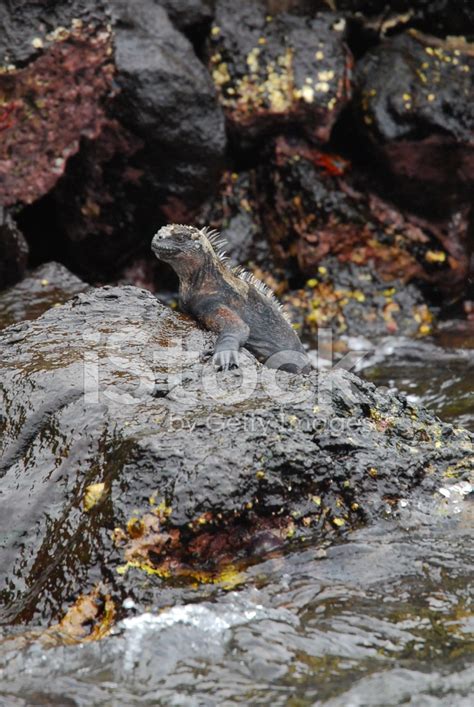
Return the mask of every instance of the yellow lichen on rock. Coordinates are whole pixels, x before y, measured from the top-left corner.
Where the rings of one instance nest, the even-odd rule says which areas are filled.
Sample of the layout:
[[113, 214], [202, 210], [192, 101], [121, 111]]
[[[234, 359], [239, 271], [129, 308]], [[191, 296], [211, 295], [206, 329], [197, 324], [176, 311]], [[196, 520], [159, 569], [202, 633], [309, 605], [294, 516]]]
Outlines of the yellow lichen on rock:
[[[295, 74], [295, 48], [288, 44], [279, 55], [267, 56], [268, 37], [262, 36], [255, 40], [257, 44], [244, 56], [245, 68], [243, 74], [233, 70], [231, 58], [227, 56], [227, 62], [222, 59], [226, 56], [225, 47], [219, 47], [210, 57], [210, 67], [212, 78], [218, 90], [220, 102], [235, 115], [239, 114], [248, 119], [252, 114], [269, 111], [274, 114], [282, 114], [296, 108], [298, 103], [311, 104], [315, 102], [317, 93], [322, 94], [327, 93], [334, 89], [334, 97], [329, 108], [331, 112], [335, 107], [338, 87], [335, 78], [335, 71], [330, 69], [316, 71], [316, 62], [322, 61], [325, 55], [320, 49], [314, 53], [315, 68], [314, 75], [297, 80]], [[213, 30], [212, 35], [217, 39], [221, 33]]]
[[444, 263], [446, 260], [446, 253], [442, 251], [438, 251], [428, 250], [425, 255], [425, 260], [430, 263]]
[[104, 496], [105, 490], [105, 482], [90, 485], [86, 488], [83, 500], [83, 507], [86, 512], [90, 511], [90, 510], [100, 502]]
[[114, 623], [116, 611], [114, 602], [104, 587], [98, 586], [88, 594], [79, 596], [58, 624], [53, 625], [44, 632], [40, 638], [41, 642], [45, 645], [72, 644], [100, 640], [109, 633]]

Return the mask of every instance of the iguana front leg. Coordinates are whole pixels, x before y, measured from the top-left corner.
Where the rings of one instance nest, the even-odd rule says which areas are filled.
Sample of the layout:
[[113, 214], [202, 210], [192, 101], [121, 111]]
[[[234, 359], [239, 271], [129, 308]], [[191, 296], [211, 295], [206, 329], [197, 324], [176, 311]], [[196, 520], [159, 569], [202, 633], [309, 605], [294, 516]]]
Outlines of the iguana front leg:
[[217, 306], [200, 318], [205, 327], [210, 330], [216, 332], [218, 336], [214, 350], [213, 361], [214, 365], [220, 370], [228, 370], [239, 367], [239, 358], [238, 353], [249, 337], [249, 327], [242, 319], [226, 306]]

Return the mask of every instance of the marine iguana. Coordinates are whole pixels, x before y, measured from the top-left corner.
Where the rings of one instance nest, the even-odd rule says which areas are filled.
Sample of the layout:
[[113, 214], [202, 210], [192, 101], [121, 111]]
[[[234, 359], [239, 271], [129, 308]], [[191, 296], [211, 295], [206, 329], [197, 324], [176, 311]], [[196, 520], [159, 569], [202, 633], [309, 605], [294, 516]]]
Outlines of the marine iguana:
[[270, 289], [241, 267], [231, 267], [222, 248], [223, 244], [218, 233], [207, 228], [200, 229], [186, 225], [173, 224], [162, 227], [153, 238], [151, 246], [156, 257], [170, 264], [179, 277], [179, 296], [181, 309], [192, 316], [207, 329], [218, 334], [213, 356], [213, 363], [220, 371], [238, 367], [240, 347], [245, 347], [260, 361], [271, 367], [295, 373], [307, 373], [311, 368], [309, 359], [300, 340], [283, 313], [280, 304]]

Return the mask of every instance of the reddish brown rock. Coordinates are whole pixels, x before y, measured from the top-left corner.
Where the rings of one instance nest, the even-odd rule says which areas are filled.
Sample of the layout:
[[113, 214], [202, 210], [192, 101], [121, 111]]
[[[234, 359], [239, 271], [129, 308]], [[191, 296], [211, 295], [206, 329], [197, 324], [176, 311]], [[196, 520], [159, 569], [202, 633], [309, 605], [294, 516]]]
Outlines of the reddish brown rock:
[[330, 255], [336, 256], [340, 262], [374, 267], [378, 275], [385, 281], [398, 280], [405, 282], [419, 280], [431, 283], [442, 289], [449, 298], [462, 292], [466, 284], [469, 262], [466, 250], [457, 246], [466, 236], [466, 221], [456, 216], [444, 224], [429, 223], [411, 214], [402, 214], [395, 206], [373, 194], [362, 192], [357, 188], [348, 163], [339, 156], [321, 151], [302, 142], [278, 138], [275, 143], [271, 169], [261, 168], [260, 180], [267, 185], [269, 200], [261, 215], [278, 261], [290, 263], [293, 259], [304, 273], [312, 275], [323, 258]]
[[[18, 202], [30, 204], [51, 190], [63, 173], [68, 158], [79, 150], [80, 141], [82, 137], [96, 138], [105, 122], [104, 101], [111, 93], [114, 70], [112, 59], [112, 40], [110, 32], [105, 29], [77, 21], [70, 29], [63, 28], [54, 34], [51, 45], [36, 59], [23, 68], [7, 67], [0, 76], [0, 203], [7, 206]], [[44, 40], [37, 38], [38, 47], [42, 46]]]

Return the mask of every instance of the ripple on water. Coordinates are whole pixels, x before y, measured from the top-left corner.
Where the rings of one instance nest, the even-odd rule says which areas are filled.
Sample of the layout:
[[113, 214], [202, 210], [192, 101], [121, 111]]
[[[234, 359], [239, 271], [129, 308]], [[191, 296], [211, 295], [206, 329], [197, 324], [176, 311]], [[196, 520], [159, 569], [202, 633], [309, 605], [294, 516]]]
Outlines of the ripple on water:
[[[465, 344], [466, 348], [448, 347], [449, 338], [446, 333], [442, 340], [446, 346], [440, 346], [432, 341], [389, 338], [372, 347], [367, 341], [368, 354], [356, 366], [356, 372], [377, 384], [397, 389], [407, 394], [411, 400], [425, 406], [438, 415], [441, 419], [474, 431], [474, 349], [471, 341], [460, 341], [456, 338], [452, 340], [455, 345]], [[354, 342], [355, 347], [361, 343]]]
[[329, 548], [325, 556], [314, 546], [248, 568], [246, 585], [239, 591], [216, 593], [213, 601], [178, 604], [157, 614], [147, 613], [124, 620], [113, 635], [99, 643], [57, 647], [46, 651], [35, 644], [19, 651], [4, 650], [0, 660], [4, 705], [8, 696], [20, 700], [11, 704], [29, 705], [41, 695], [46, 704], [60, 704], [61, 695], [70, 697], [75, 705], [219, 705], [224, 703], [295, 705], [462, 704], [474, 687], [474, 671], [470, 670], [474, 646], [470, 582], [472, 575], [473, 557], [471, 527], [462, 516], [429, 523], [426, 515], [409, 509], [401, 520], [355, 531], [349, 540]]

